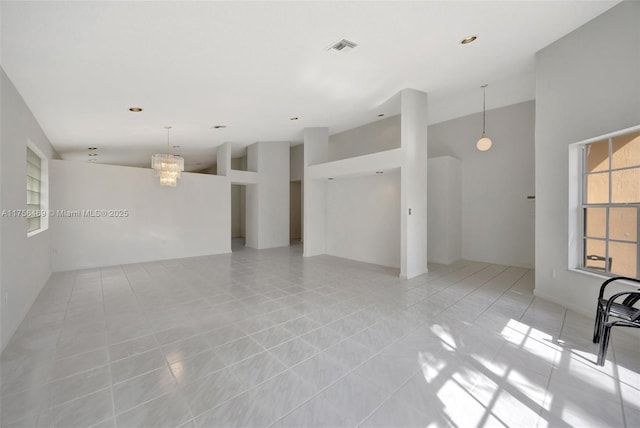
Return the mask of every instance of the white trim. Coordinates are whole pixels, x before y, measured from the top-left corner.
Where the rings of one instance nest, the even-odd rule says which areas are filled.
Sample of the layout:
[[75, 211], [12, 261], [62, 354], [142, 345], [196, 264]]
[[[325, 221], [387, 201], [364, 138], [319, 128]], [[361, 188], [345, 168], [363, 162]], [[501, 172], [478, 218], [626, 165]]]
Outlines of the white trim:
[[538, 289], [534, 289], [534, 293], [533, 293], [535, 297], [541, 299], [557, 304], [567, 309], [577, 313], [585, 316], [595, 321], [595, 298], [594, 303], [593, 311], [586, 311], [583, 307], [575, 305], [571, 303], [566, 300], [561, 301], [558, 297], [542, 292], [538, 291]]
[[585, 145], [590, 143], [597, 142], [600, 140], [607, 139], [620, 135], [633, 132], [640, 130], [640, 125], [635, 125], [635, 126], [605, 134], [577, 142], [571, 143], [570, 146], [577, 145]]
[[568, 269], [572, 270], [576, 269], [581, 265], [582, 253], [582, 216], [580, 212], [581, 208], [582, 190], [582, 152], [583, 144], [573, 144], [569, 146], [568, 184], [569, 182], [568, 198]]
[[613, 277], [613, 276], [606, 275], [596, 272], [580, 268], [569, 268], [569, 271], [573, 272], [587, 275], [596, 278], [600, 279], [604, 281]]

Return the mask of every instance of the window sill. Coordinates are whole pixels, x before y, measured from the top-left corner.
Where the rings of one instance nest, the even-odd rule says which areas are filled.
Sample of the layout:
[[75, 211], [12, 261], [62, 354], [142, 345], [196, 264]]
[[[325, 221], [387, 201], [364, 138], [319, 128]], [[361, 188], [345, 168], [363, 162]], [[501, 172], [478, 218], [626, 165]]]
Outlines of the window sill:
[[41, 228], [27, 233], [27, 238], [29, 238], [39, 234], [44, 231], [48, 230], [48, 227], [44, 228]]
[[587, 270], [580, 268], [570, 268], [567, 270], [574, 272], [583, 274], [597, 278], [603, 280], [603, 281], [617, 276], [622, 276], [624, 275], [614, 274], [606, 274], [598, 273], [593, 271]]
[[570, 271], [583, 274], [597, 278], [604, 280], [605, 280], [614, 276], [598, 273], [593, 271], [587, 270], [580, 268], [569, 268], [569, 272]]

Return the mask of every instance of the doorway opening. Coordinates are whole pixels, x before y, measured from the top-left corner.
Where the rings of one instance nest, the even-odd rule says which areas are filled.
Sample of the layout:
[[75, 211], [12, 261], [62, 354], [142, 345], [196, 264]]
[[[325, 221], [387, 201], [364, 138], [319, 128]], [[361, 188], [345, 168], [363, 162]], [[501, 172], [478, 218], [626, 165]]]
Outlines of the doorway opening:
[[299, 245], [302, 241], [302, 188], [301, 181], [292, 181], [290, 184], [290, 219], [289, 223], [290, 227], [290, 245]]
[[231, 248], [233, 252], [244, 248], [246, 241], [246, 185], [241, 185], [231, 184]]

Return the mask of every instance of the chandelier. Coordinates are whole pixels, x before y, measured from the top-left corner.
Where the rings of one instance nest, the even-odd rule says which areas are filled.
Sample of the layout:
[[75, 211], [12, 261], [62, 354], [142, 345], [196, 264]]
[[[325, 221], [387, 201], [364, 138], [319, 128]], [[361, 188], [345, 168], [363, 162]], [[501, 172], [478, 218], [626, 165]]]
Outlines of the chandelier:
[[[160, 178], [160, 185], [165, 186], [176, 187], [178, 178], [180, 178], [182, 170], [184, 172], [184, 160], [181, 156], [169, 154], [156, 154], [152, 156], [152, 167], [156, 172], [156, 176]], [[167, 143], [168, 151], [170, 151], [169, 138], [169, 133], [172, 126], [164, 126], [167, 131]]]

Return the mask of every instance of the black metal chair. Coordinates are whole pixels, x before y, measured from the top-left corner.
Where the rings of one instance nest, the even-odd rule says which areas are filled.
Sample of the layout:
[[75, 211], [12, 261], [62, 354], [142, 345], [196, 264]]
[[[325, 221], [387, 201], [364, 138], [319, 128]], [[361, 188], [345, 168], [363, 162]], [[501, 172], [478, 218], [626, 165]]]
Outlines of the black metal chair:
[[[610, 284], [616, 281], [626, 281], [640, 283], [640, 279], [625, 277], [614, 277], [605, 281], [601, 286], [598, 298], [596, 317], [594, 326], [593, 343], [600, 343], [597, 365], [604, 365], [605, 359], [610, 337], [610, 331], [612, 327], [617, 326], [633, 327], [640, 328], [640, 308], [633, 307], [640, 299], [640, 289], [620, 292], [607, 297], [604, 296], [606, 287]], [[615, 318], [611, 322], [610, 318]]]

